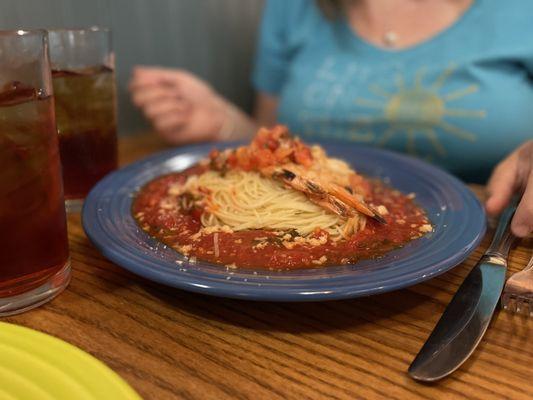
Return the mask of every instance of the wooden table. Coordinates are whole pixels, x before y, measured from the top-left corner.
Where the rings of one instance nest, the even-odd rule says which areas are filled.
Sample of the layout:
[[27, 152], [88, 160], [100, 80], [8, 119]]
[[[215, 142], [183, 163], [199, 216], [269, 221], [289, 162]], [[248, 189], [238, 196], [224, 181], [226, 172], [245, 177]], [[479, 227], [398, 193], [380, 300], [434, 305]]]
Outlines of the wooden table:
[[[52, 334], [80, 347], [106, 363], [124, 378], [146, 399], [367, 399], [452, 399], [533, 398], [533, 322], [499, 311], [476, 353], [452, 376], [436, 384], [428, 385], [416, 383], [407, 376], [406, 369], [436, 323], [451, 297], [487, 245], [488, 240], [462, 265], [428, 282], [395, 292], [359, 299], [321, 303], [281, 304], [249, 302], [209, 297], [161, 286], [131, 274], [105, 259], [92, 245], [83, 233], [78, 214], [68, 217], [73, 274], [72, 282], [67, 290], [52, 302], [38, 309], [5, 320]], [[121, 161], [125, 164], [165, 146], [150, 135], [121, 140]], [[524, 266], [530, 255], [533, 241], [529, 239], [521, 242], [510, 256], [510, 271], [515, 272]]]

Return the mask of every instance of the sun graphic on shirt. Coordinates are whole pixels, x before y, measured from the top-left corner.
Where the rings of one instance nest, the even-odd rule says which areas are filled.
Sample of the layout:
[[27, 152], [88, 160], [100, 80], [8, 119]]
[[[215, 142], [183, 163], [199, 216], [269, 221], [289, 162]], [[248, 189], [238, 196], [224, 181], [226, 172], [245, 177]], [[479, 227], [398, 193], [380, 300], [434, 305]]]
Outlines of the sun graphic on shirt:
[[[388, 126], [376, 143], [381, 146], [385, 145], [396, 135], [404, 135], [406, 139], [406, 150], [412, 154], [416, 154], [416, 138], [422, 136], [428, 140], [438, 155], [442, 157], [446, 156], [446, 150], [439, 140], [437, 130], [453, 136], [461, 140], [472, 142], [476, 140], [476, 135], [453, 124], [446, 121], [446, 117], [463, 118], [483, 118], [486, 114], [484, 110], [475, 110], [459, 108], [455, 108], [449, 103], [478, 91], [478, 85], [470, 85], [454, 91], [442, 94], [440, 92], [447, 79], [454, 72], [454, 67], [449, 67], [431, 84], [424, 86], [422, 81], [426, 70], [422, 69], [415, 74], [414, 84], [407, 86], [402, 75], [397, 76], [395, 82], [395, 91], [390, 93], [378, 85], [371, 85], [368, 90], [380, 100], [361, 98], [356, 98], [355, 103], [359, 106], [380, 110]], [[367, 116], [358, 118], [359, 123], [370, 123], [375, 122], [375, 116]]]

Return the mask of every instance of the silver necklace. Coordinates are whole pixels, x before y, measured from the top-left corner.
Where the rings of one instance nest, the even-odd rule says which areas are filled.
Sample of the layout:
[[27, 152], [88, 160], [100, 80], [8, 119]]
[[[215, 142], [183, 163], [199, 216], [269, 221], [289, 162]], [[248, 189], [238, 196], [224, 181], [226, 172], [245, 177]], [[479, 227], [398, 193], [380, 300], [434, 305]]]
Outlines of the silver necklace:
[[392, 30], [387, 30], [384, 34], [382, 39], [383, 43], [386, 47], [395, 48], [398, 42], [398, 36], [396, 32]]
[[[388, 27], [389, 23], [388, 23], [390, 19], [386, 17], [386, 22], [384, 28], [384, 32], [381, 39], [382, 44], [386, 47], [391, 48], [397, 47], [399, 39], [397, 32], [393, 30]], [[349, 0], [352, 2], [350, 3], [355, 3], [359, 1], [357, 0]], [[390, 15], [391, 13], [389, 10], [388, 14]]]

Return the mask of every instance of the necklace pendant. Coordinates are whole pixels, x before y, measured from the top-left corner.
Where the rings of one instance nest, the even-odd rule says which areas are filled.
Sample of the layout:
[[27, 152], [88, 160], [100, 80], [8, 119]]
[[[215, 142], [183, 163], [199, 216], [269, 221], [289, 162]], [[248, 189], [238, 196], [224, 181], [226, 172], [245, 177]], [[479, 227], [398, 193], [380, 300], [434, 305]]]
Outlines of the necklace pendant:
[[394, 47], [397, 45], [398, 39], [398, 35], [393, 31], [388, 31], [384, 34], [383, 39], [384, 45], [388, 47]]

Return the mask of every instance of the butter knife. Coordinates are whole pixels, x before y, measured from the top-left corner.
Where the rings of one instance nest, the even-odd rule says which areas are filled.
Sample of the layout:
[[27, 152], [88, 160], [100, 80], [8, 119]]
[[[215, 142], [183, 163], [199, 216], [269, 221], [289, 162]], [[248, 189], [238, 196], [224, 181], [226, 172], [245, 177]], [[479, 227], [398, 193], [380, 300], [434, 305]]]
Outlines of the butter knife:
[[514, 238], [510, 230], [510, 222], [516, 209], [516, 202], [512, 203], [501, 215], [493, 240], [487, 251], [466, 278], [449, 304], [429, 337], [418, 354], [413, 361], [408, 370], [409, 375], [416, 380], [429, 382], [438, 380], [450, 374], [460, 367], [473, 352], [482, 338], [488, 326], [497, 305], [505, 283], [508, 254]]

